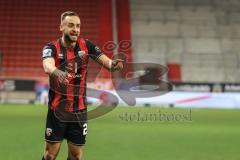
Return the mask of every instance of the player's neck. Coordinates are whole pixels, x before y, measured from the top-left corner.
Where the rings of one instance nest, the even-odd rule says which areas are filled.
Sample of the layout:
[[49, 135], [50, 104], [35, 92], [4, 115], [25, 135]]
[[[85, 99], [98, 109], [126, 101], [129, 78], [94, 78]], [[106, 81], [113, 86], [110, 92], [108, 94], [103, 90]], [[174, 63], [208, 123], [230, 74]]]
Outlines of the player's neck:
[[73, 49], [75, 47], [76, 43], [77, 42], [71, 42], [65, 39], [64, 36], [60, 39], [62, 40], [62, 45], [67, 48], [69, 49]]

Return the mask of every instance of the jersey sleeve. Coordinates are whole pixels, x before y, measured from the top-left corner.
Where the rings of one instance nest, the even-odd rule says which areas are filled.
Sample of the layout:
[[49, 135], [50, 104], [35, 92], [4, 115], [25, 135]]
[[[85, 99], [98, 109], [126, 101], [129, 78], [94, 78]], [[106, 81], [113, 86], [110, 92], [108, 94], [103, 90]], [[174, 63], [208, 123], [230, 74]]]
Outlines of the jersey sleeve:
[[86, 44], [88, 49], [89, 55], [91, 58], [95, 60], [99, 58], [103, 53], [99, 47], [91, 42], [90, 40], [86, 39]]
[[48, 44], [43, 47], [42, 54], [42, 59], [45, 59], [50, 57], [55, 58], [56, 54], [56, 49], [54, 45], [50, 43]]

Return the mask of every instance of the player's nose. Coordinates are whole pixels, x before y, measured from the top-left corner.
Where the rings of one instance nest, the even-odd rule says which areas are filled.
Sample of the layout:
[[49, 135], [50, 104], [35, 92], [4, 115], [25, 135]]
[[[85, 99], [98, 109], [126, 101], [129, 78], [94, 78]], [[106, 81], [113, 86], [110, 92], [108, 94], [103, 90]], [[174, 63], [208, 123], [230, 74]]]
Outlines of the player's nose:
[[73, 27], [73, 31], [76, 32], [77, 31], [76, 27]]
[[78, 27], [74, 26], [73, 29], [74, 32], [78, 32]]

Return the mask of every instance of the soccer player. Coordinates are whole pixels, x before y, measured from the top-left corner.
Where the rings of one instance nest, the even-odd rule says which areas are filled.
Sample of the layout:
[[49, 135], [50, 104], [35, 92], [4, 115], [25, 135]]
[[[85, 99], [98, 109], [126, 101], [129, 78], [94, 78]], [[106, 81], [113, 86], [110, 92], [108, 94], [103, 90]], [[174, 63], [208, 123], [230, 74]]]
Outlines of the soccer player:
[[87, 132], [87, 123], [86, 115], [80, 123], [76, 121], [72, 122], [63, 121], [56, 116], [55, 111], [59, 109], [59, 107], [64, 107], [65, 112], [86, 114], [86, 80], [87, 62], [89, 57], [95, 60], [106, 68], [111, 71], [121, 70], [124, 67], [121, 59], [112, 60], [102, 53], [100, 49], [97, 46], [87, 39], [79, 38], [81, 22], [79, 15], [76, 13], [71, 11], [62, 12], [61, 19], [60, 30], [62, 33], [62, 37], [55, 41], [51, 42], [44, 46], [42, 55], [44, 72], [48, 74], [50, 79], [49, 99], [45, 135], [45, 147], [43, 160], [54, 160], [57, 156], [63, 139], [67, 139], [68, 149], [68, 160], [80, 160], [82, 156], [85, 139]]

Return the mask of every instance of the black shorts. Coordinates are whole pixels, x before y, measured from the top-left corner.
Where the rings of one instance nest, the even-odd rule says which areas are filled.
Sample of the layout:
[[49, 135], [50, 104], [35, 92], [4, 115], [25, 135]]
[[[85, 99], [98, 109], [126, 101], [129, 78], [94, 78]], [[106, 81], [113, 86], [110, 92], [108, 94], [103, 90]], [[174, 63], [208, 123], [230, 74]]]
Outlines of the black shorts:
[[[86, 140], [85, 140], [87, 133], [87, 114], [86, 110], [82, 111], [78, 111], [81, 112], [80, 117], [78, 113], [77, 121], [76, 118], [74, 118], [70, 119], [70, 120], [62, 118], [61, 116], [58, 116], [54, 110], [50, 109], [48, 109], [46, 124], [45, 136], [45, 140], [48, 142], [52, 143], [57, 142], [62, 142], [64, 138], [65, 139], [69, 142], [67, 143], [71, 143], [75, 145], [84, 145]], [[71, 115], [73, 115], [72, 112]], [[74, 117], [76, 116], [75, 114]]]

